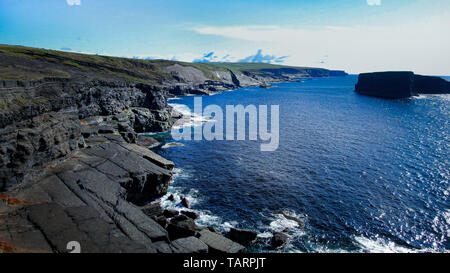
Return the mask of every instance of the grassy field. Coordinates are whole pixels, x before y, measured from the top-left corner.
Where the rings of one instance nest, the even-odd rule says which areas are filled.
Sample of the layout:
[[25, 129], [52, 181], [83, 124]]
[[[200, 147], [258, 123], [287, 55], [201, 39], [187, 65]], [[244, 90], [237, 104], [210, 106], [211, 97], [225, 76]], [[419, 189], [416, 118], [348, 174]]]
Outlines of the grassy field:
[[[99, 73], [111, 77], [124, 79], [128, 81], [139, 82], [153, 84], [159, 84], [165, 79], [170, 79], [172, 76], [162, 71], [165, 67], [176, 64], [195, 67], [203, 72], [206, 77], [212, 80], [217, 80], [214, 71], [223, 71], [230, 70], [236, 72], [262, 73], [266, 70], [290, 69], [301, 72], [312, 68], [297, 67], [257, 63], [192, 63], [162, 60], [144, 60], [87, 54], [74, 53], [52, 50], [0, 44], [0, 53], [11, 56], [37, 61], [42, 64], [38, 67], [29, 66], [17, 62], [11, 65], [2, 65], [0, 68], [0, 79], [5, 80], [38, 80], [45, 77], [62, 78], [71, 78], [74, 70], [83, 73]], [[45, 66], [45, 63], [52, 64], [54, 66]], [[0, 64], [2, 63], [1, 54], [0, 55]]]

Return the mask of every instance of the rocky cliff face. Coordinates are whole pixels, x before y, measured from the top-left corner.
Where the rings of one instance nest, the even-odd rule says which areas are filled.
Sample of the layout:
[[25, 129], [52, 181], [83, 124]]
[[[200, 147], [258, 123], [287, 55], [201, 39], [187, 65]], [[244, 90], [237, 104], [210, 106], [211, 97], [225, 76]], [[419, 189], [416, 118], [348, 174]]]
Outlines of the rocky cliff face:
[[441, 94], [450, 93], [449, 82], [441, 78], [437, 77], [416, 75], [412, 72], [377, 72], [375, 73], [364, 73], [359, 75], [358, 82], [355, 87], [355, 91], [360, 94], [368, 96], [391, 99], [397, 99], [408, 98], [412, 96], [416, 96], [419, 94]]
[[137, 144], [138, 133], [168, 131], [178, 116], [167, 103], [168, 97], [190, 94], [210, 94], [214, 92], [270, 82], [293, 80], [298, 77], [331, 76], [334, 72], [322, 69], [284, 68], [276, 66], [255, 64], [221, 64], [209, 65], [180, 63], [168, 61], [145, 61], [93, 55], [75, 54], [31, 48], [0, 45], [0, 166], [0, 252], [67, 252], [66, 246], [69, 241], [81, 242], [83, 252], [206, 252], [210, 250], [226, 252], [240, 252], [245, 248], [217, 233], [197, 228], [193, 220], [184, 215], [168, 220], [162, 211], [147, 216], [140, 207], [166, 193], [172, 175], [173, 163]]
[[450, 82], [447, 81], [439, 77], [431, 76], [429, 76], [415, 75], [414, 79], [416, 91], [420, 94], [449, 94], [450, 92]]
[[355, 87], [356, 92], [363, 95], [390, 99], [407, 98], [413, 96], [417, 94], [414, 88], [414, 72], [378, 72], [376, 73], [365, 73], [359, 75], [358, 82]]
[[121, 114], [122, 129], [132, 132], [168, 131], [173, 123], [170, 109], [167, 104], [167, 90], [143, 84], [130, 84], [123, 82], [109, 82], [96, 80], [87, 82], [55, 81], [42, 81], [38, 83], [28, 83], [18, 82], [0, 88], [2, 101], [8, 106], [0, 110], [0, 153], [2, 157], [0, 164], [0, 186], [3, 190], [16, 184], [32, 169], [50, 161], [61, 158], [82, 147], [81, 120], [95, 116], [110, 116]]

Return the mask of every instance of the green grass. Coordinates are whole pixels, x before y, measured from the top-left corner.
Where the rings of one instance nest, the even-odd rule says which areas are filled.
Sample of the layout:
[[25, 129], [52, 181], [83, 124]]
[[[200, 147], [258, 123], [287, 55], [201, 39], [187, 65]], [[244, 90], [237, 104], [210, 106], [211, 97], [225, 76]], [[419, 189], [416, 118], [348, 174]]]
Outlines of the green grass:
[[225, 71], [230, 70], [235, 73], [248, 72], [256, 74], [261, 74], [272, 73], [269, 71], [263, 71], [287, 68], [293, 69], [303, 72], [311, 68], [287, 66], [261, 63], [192, 63], [163, 60], [143, 60], [96, 55], [75, 53], [52, 50], [0, 44], [0, 53], [55, 64], [57, 68], [42, 68], [42, 64], [37, 70], [32, 67], [20, 67], [20, 65], [0, 67], [0, 79], [15, 80], [30, 80], [41, 79], [45, 77], [70, 78], [77, 70], [81, 73], [98, 73], [108, 77], [116, 78], [120, 78], [130, 82], [139, 82], [157, 85], [161, 84], [164, 80], [171, 79], [172, 76], [164, 72], [165, 67], [175, 64], [194, 67], [202, 71], [207, 78], [213, 80], [218, 80], [215, 71]]
[[0, 79], [5, 80], [33, 81], [40, 80], [46, 77], [49, 78], [70, 78], [71, 76], [70, 74], [62, 70], [45, 68], [40, 68], [39, 70], [24, 66], [17, 65], [13, 66], [0, 66]]

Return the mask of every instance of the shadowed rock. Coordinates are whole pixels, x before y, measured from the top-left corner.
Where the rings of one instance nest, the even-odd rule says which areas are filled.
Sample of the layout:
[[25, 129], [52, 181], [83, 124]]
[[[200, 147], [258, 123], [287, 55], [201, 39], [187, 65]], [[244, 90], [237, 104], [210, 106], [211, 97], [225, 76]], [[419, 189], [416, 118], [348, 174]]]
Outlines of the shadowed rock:
[[170, 240], [176, 240], [176, 239], [188, 237], [193, 236], [196, 234], [196, 225], [193, 219], [183, 215], [179, 215], [174, 217], [170, 220], [170, 221], [167, 227], [167, 232], [168, 230]]
[[[24, 184], [16, 191], [10, 192], [9, 200], [18, 200], [1, 209], [5, 216], [3, 220], [8, 229], [0, 229], [0, 239], [12, 246], [19, 252], [67, 252], [66, 246], [69, 241], [76, 241], [80, 243], [82, 252], [156, 252], [153, 242], [168, 241], [168, 233], [161, 225], [148, 216], [138, 207], [128, 202], [128, 190], [126, 186], [140, 178], [140, 187], [153, 196], [164, 194], [158, 191], [157, 183], [167, 183], [162, 177], [171, 175], [169, 171], [158, 166], [146, 159], [144, 155], [132, 150], [128, 150], [116, 143], [107, 143], [80, 151], [77, 155], [61, 163], [49, 168], [46, 175], [36, 180]], [[132, 159], [137, 165], [131, 166], [126, 163], [120, 163], [122, 155]], [[147, 207], [147, 212], [163, 213], [156, 207]], [[28, 229], [20, 236], [16, 235], [17, 230]], [[24, 238], [30, 240], [25, 243]], [[147, 191], [152, 188], [156, 191]], [[148, 189], [146, 183], [151, 185]]]
[[241, 244], [245, 246], [248, 246], [257, 239], [257, 232], [250, 230], [239, 229], [235, 228], [231, 228], [229, 233], [230, 237], [230, 239]]
[[376, 72], [374, 73], [363, 73], [359, 75], [358, 82], [355, 87], [356, 92], [362, 95], [390, 99], [399, 99], [408, 98], [412, 96], [416, 96], [419, 94], [445, 94], [450, 93], [450, 83], [439, 77], [416, 75], [412, 72]]
[[288, 236], [286, 234], [279, 232], [275, 232], [271, 240], [271, 245], [273, 249], [279, 248], [285, 246], [288, 240]]
[[355, 91], [359, 94], [369, 96], [382, 98], [393, 99], [409, 98], [418, 94], [414, 87], [414, 72], [377, 72], [375, 73], [363, 73], [359, 75], [358, 82], [355, 87]]

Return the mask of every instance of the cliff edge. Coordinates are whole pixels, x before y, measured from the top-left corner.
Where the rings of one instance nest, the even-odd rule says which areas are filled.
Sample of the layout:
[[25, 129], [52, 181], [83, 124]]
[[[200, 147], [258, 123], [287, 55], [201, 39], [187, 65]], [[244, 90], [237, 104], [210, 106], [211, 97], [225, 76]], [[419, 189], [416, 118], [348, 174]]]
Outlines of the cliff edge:
[[68, 242], [80, 242], [82, 252], [149, 252], [153, 253], [196, 252], [242, 252], [245, 248], [215, 232], [196, 226], [194, 220], [185, 215], [174, 215], [163, 212], [157, 204], [148, 204], [167, 192], [174, 164], [151, 151], [139, 141], [138, 133], [168, 131], [179, 116], [167, 103], [168, 97], [192, 94], [208, 94], [250, 85], [258, 86], [267, 82], [290, 81], [300, 77], [314, 77], [343, 76], [345, 72], [314, 68], [289, 67], [265, 64], [197, 64], [160, 60], [151, 61], [72, 53], [18, 46], [0, 45], [0, 252], [68, 252]]

